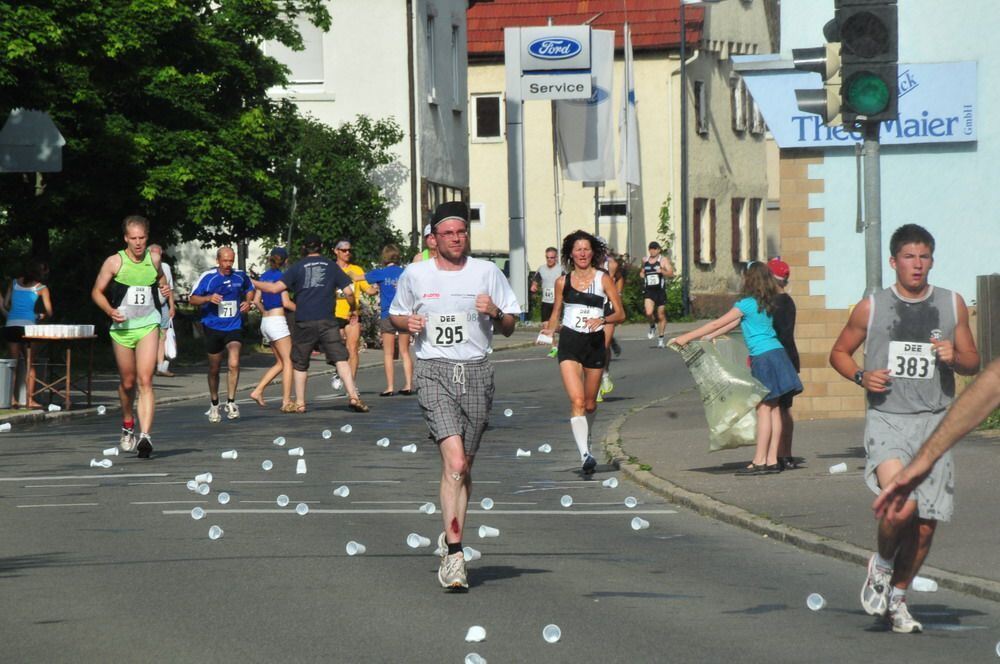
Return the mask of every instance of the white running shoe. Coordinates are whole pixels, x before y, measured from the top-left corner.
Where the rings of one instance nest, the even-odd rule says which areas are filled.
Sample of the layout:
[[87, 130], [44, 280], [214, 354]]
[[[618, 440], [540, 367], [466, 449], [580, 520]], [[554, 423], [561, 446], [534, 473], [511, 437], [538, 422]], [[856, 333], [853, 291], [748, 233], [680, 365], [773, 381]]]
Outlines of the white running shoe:
[[208, 418], [211, 423], [216, 423], [221, 422], [221, 416], [218, 405], [211, 405], [207, 412]]
[[886, 615], [891, 585], [892, 570], [883, 570], [876, 565], [876, 557], [874, 553], [870, 558], [867, 568], [866, 578], [860, 594], [861, 604], [868, 615]]
[[331, 387], [335, 390], [341, 390], [343, 387], [343, 382], [338, 373], [335, 372], [332, 377], [331, 382]]
[[466, 574], [464, 555], [461, 551], [457, 553], [448, 555], [443, 558], [439, 567], [438, 575], [439, 581], [444, 588], [455, 590], [467, 590], [468, 586], [467, 573]]
[[647, 334], [647, 339], [651, 340], [654, 338], [655, 334], [655, 328], [654, 326], [650, 326], [648, 331]]
[[122, 427], [119, 446], [122, 451], [126, 452], [130, 452], [135, 450], [137, 442], [133, 429], [126, 428]]
[[443, 530], [439, 536], [437, 540], [437, 548], [435, 551], [442, 560], [448, 555], [448, 546], [446, 538], [446, 534]]
[[886, 617], [892, 628], [892, 631], [899, 633], [907, 633], [922, 632], [922, 624], [914, 619], [909, 612], [906, 603], [905, 597], [899, 597], [889, 602]]
[[663, 348], [665, 347], [664, 343], [664, 339], [661, 335], [658, 339], [657, 348]]
[[225, 407], [227, 418], [231, 420], [240, 418], [239, 408], [235, 402], [227, 402]]

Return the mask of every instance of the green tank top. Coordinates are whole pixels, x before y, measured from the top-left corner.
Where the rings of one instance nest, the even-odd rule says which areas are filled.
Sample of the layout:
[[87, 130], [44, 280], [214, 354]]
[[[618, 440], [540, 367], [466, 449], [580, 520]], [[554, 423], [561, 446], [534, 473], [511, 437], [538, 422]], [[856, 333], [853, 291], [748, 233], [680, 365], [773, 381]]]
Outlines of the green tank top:
[[114, 277], [115, 292], [111, 303], [127, 317], [125, 321], [112, 324], [111, 329], [116, 330], [134, 329], [160, 324], [161, 315], [156, 294], [158, 276], [148, 249], [141, 262], [133, 262], [124, 249], [117, 253], [121, 259], [121, 267]]
[[425, 248], [422, 252], [422, 259], [425, 260], [429, 260], [430, 258], [430, 252], [429, 248]]

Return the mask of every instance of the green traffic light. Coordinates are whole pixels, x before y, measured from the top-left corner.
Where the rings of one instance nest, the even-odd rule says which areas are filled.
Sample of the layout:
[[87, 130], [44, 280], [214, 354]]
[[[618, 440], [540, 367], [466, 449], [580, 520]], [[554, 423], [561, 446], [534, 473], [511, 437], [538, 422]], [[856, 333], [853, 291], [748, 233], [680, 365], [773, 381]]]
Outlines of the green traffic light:
[[890, 100], [890, 91], [885, 81], [874, 73], [862, 72], [852, 78], [847, 84], [845, 98], [846, 104], [857, 113], [863, 115], [872, 115], [882, 112], [888, 107]]

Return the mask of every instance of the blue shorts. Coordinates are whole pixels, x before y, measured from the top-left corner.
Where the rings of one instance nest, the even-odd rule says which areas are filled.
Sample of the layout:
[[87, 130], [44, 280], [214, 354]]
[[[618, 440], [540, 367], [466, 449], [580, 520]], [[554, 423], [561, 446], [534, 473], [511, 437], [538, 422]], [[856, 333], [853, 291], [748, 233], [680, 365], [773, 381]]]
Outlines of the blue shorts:
[[751, 356], [751, 374], [770, 391], [762, 401], [773, 401], [789, 393], [793, 396], [802, 392], [803, 386], [784, 348], [769, 350], [761, 355]]

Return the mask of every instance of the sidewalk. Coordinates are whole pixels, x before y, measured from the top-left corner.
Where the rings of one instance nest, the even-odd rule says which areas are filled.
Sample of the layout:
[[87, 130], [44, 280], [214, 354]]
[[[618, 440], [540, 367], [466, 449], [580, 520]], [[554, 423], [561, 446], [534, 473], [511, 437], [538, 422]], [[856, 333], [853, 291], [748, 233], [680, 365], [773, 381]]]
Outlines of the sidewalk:
[[[703, 409], [695, 387], [636, 407], [620, 417], [609, 427], [605, 447], [625, 473], [650, 489], [699, 512], [799, 547], [865, 565], [875, 545], [876, 523], [870, 508], [874, 495], [864, 483], [863, 419], [797, 421], [792, 454], [805, 459], [804, 467], [774, 475], [735, 477], [733, 472], [751, 461], [753, 447], [708, 453], [709, 438]], [[939, 524], [930, 554], [920, 575], [934, 578], [942, 586], [1000, 602], [1000, 570], [996, 552], [1000, 550], [1000, 531], [995, 526], [997, 452], [1000, 447], [1000, 432], [974, 432], [956, 447], [956, 510], [952, 522]], [[830, 475], [828, 467], [841, 462], [847, 463], [848, 472]], [[858, 589], [862, 585], [864, 571], [858, 567]]]

